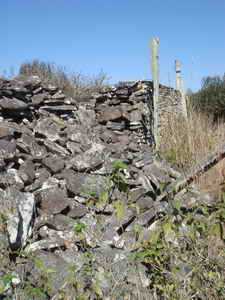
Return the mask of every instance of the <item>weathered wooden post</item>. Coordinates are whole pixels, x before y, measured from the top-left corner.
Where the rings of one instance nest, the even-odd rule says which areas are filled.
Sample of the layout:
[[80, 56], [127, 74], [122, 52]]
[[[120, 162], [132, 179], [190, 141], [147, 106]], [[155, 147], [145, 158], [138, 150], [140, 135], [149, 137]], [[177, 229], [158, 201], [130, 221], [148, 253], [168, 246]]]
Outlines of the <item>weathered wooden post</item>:
[[184, 90], [183, 81], [181, 73], [181, 64], [179, 60], [175, 60], [175, 64], [176, 78], [176, 88], [179, 92], [180, 90], [181, 96], [182, 112], [185, 118], [187, 119], [187, 113], [186, 98]]
[[153, 89], [153, 131], [156, 149], [157, 150], [159, 150], [160, 143], [159, 124], [159, 112], [158, 108], [159, 96], [159, 38], [153, 38], [151, 43], [151, 47], [152, 67]]

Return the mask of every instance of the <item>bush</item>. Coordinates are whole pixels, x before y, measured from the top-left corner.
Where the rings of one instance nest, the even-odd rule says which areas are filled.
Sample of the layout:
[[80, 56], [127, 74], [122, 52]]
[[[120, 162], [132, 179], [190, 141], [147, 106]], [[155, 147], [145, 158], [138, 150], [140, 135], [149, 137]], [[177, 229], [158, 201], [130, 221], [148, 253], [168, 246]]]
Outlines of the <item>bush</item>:
[[223, 77], [216, 76], [214, 77], [209, 77], [203, 78], [202, 83], [202, 87], [200, 91], [191, 95], [190, 100], [191, 98], [191, 102], [195, 109], [205, 113], [213, 114], [214, 118], [216, 119], [221, 117], [225, 117], [225, 73]]
[[23, 78], [28, 76], [35, 75], [39, 76], [42, 81], [50, 83], [60, 88], [67, 96], [76, 98], [78, 100], [88, 99], [94, 92], [98, 92], [102, 90], [106, 85], [108, 78], [105, 73], [101, 72], [96, 76], [91, 77], [77, 73], [70, 74], [66, 72], [65, 68], [57, 66], [52, 63], [44, 62], [37, 60], [33, 60], [33, 61], [22, 64], [19, 71], [19, 77]]

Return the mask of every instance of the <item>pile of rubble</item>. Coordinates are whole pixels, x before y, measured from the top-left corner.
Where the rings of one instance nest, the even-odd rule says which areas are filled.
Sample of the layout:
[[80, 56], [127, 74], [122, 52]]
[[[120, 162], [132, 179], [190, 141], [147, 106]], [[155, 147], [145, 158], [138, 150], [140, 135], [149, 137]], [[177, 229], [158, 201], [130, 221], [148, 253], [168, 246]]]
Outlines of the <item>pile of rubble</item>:
[[[118, 298], [129, 293], [132, 299], [137, 299], [137, 286], [144, 291], [149, 286], [148, 271], [144, 265], [134, 265], [128, 257], [137, 247], [137, 243], [147, 240], [157, 216], [167, 212], [170, 208], [168, 201], [154, 201], [164, 188], [179, 178], [180, 174], [165, 163], [156, 160], [151, 150], [153, 138], [151, 130], [152, 126], [151, 84], [144, 82], [122, 83], [115, 87], [94, 95], [88, 102], [78, 102], [74, 99], [67, 98], [57, 87], [41, 82], [38, 77], [33, 76], [25, 80], [0, 80], [0, 166], [1, 170], [0, 181], [0, 257], [1, 261], [0, 274], [5, 275], [5, 266], [13, 264], [12, 271], [15, 276], [13, 281], [23, 300], [22, 287], [27, 275], [34, 286], [40, 279], [40, 270], [32, 259], [24, 258], [23, 254], [40, 259], [45, 267], [54, 269], [52, 284], [52, 288], [48, 290], [48, 296], [53, 297], [67, 283], [71, 264], [75, 267], [81, 293], [86, 293], [92, 284], [98, 282], [104, 300], [114, 290]], [[189, 207], [203, 195], [193, 189], [186, 192], [182, 191], [179, 196], [183, 206]], [[12, 296], [13, 291], [11, 286], [6, 286], [3, 293]], [[137, 238], [137, 228], [141, 229], [143, 234]], [[91, 264], [91, 272], [86, 271]], [[18, 255], [22, 248], [23, 255]], [[11, 255], [7, 255], [10, 248]]]

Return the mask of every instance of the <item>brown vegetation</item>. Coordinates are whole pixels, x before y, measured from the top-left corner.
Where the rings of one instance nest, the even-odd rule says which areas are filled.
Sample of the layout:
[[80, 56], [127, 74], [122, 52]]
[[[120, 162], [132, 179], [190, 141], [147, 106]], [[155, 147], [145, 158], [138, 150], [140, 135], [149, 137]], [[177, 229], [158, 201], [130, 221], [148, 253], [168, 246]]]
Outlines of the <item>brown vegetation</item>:
[[47, 82], [57, 86], [59, 88], [69, 97], [73, 97], [79, 100], [83, 100], [87, 99], [95, 92], [101, 91], [106, 84], [108, 79], [105, 73], [101, 72], [95, 76], [87, 76], [80, 73], [69, 74], [64, 67], [59, 67], [52, 63], [48, 63], [37, 60], [33, 60], [33, 61], [22, 64], [19, 71], [19, 77], [27, 77], [33, 75], [39, 76], [42, 81], [47, 81]]
[[[189, 112], [188, 123], [183, 119], [169, 119], [167, 130], [163, 133], [170, 138], [165, 139], [166, 143], [162, 145], [161, 150], [164, 157], [183, 171], [184, 175], [191, 168], [199, 163], [211, 153], [217, 150], [224, 143], [225, 137], [225, 122], [217, 120], [215, 123], [212, 116], [198, 112], [191, 108], [190, 107]], [[225, 178], [224, 174], [225, 170], [225, 161], [221, 161], [220, 163], [198, 179], [197, 183], [201, 189], [217, 196], [221, 194]]]

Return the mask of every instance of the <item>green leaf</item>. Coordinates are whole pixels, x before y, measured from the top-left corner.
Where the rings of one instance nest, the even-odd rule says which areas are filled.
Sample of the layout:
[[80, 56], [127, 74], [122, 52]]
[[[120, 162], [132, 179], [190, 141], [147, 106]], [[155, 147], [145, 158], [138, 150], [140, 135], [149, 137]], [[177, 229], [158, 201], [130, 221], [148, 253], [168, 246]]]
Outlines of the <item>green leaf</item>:
[[161, 233], [162, 233], [161, 228], [157, 228], [155, 229], [150, 233], [149, 237], [149, 241], [150, 245], [153, 244], [153, 245], [157, 244], [158, 240], [159, 241]]
[[74, 226], [74, 230], [76, 234], [77, 232], [78, 234], [83, 232], [86, 228], [86, 225], [85, 224], [81, 222], [77, 222]]
[[173, 208], [177, 210], [179, 212], [181, 208], [181, 200], [179, 199], [175, 199], [172, 203]]
[[116, 216], [118, 220], [122, 220], [124, 218], [125, 214], [126, 207], [124, 202], [119, 200], [115, 202], [114, 205]]
[[173, 222], [172, 224], [171, 220], [167, 220], [163, 223], [162, 228], [163, 226], [164, 237], [167, 243], [168, 242], [175, 242], [176, 238], [176, 233], [173, 229]]
[[126, 165], [123, 161], [119, 160], [115, 160], [112, 165], [114, 170], [116, 171], [123, 170], [127, 169], [127, 163]]
[[105, 191], [101, 193], [99, 198], [99, 202], [101, 202], [101, 204], [106, 205], [108, 203], [109, 199], [109, 195], [108, 191]]

